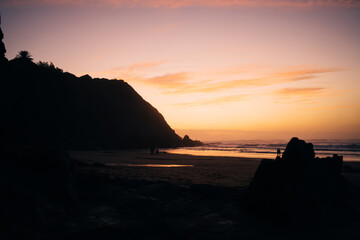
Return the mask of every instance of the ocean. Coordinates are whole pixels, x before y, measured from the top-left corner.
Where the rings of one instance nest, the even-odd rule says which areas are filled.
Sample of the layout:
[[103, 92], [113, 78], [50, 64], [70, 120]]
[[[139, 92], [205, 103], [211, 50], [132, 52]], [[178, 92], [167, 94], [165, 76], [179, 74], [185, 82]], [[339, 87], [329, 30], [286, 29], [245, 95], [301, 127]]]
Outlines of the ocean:
[[[263, 158], [274, 159], [276, 156], [277, 149], [281, 149], [281, 154], [285, 149], [288, 141], [284, 140], [243, 140], [241, 141], [234, 141], [212, 142], [204, 142], [206, 145], [198, 147], [192, 147], [172, 149], [166, 150], [166, 152], [172, 153], [208, 156], [221, 156], [238, 157]], [[313, 143], [316, 157], [325, 157], [335, 154], [344, 156], [344, 161], [360, 161], [360, 140], [329, 140], [317, 139], [311, 140], [306, 140], [307, 143]]]

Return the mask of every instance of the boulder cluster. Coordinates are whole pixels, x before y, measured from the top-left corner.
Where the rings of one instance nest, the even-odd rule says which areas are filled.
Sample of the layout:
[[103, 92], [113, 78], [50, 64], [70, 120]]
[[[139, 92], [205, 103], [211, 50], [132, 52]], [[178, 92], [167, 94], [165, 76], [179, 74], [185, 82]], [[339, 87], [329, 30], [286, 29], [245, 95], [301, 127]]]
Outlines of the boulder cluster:
[[288, 144], [281, 157], [279, 156], [274, 160], [262, 160], [248, 189], [246, 200], [249, 208], [253, 213], [278, 222], [300, 224], [327, 221], [342, 221], [345, 219], [350, 220], [358, 214], [357, 204], [360, 198], [357, 189], [341, 175], [341, 171], [343, 163], [343, 157], [335, 155], [332, 157], [321, 158], [315, 157], [313, 145], [297, 138], [292, 138]]

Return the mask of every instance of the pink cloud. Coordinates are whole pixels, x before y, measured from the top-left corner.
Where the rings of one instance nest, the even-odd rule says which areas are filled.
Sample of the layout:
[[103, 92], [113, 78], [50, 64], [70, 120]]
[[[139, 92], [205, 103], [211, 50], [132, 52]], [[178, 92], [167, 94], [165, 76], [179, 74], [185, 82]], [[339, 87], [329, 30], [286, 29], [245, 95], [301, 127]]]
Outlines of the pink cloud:
[[283, 95], [292, 96], [296, 95], [303, 96], [312, 96], [320, 93], [325, 89], [323, 88], [285, 88], [280, 90], [276, 93]]
[[[143, 70], [148, 69], [150, 69], [161, 65], [166, 62], [164, 61], [154, 61], [150, 62], [145, 62], [135, 63], [127, 66], [123, 66], [109, 69], [105, 71], [95, 72], [91, 72], [88, 74], [92, 74], [101, 77], [108, 77], [113, 78], [114, 76], [129, 77], [129, 75], [135, 75]], [[138, 78], [135, 79], [139, 80]]]
[[[330, 68], [300, 68], [288, 67], [279, 72], [269, 73], [259, 77], [230, 80], [217, 81], [211, 80], [212, 78], [211, 74], [202, 77], [208, 77], [208, 80], [199, 80], [193, 79], [194, 72], [180, 72], [174, 73], [151, 77], [146, 77], [136, 74], [136, 71], [129, 71], [131, 72], [122, 71], [122, 74], [128, 73], [131, 74], [124, 79], [130, 82], [139, 82], [158, 87], [163, 89], [165, 94], [177, 94], [200, 93], [206, 93], [217, 92], [230, 89], [252, 87], [259, 87], [273, 85], [283, 83], [288, 83], [307, 80], [316, 79], [320, 75], [340, 71], [340, 69]], [[287, 93], [294, 95], [306, 95], [308, 91], [314, 92], [322, 89], [309, 89], [285, 89], [281, 92], [277, 92], [282, 95], [287, 95]], [[135, 64], [128, 68], [134, 67], [136, 69], [144, 66], [149, 67], [156, 66], [162, 62], [148, 62], [150, 63]]]
[[[295, 71], [293, 70], [286, 71], [274, 73], [262, 77], [246, 79], [241, 79], [229, 81], [222, 81], [218, 82], [204, 81], [196, 83], [192, 82], [184, 82], [178, 82], [178, 89], [171, 88], [168, 93], [188, 93], [201, 92], [206, 93], [220, 91], [225, 89], [229, 89], [249, 87], [258, 87], [272, 85], [281, 83], [294, 82], [314, 79], [318, 77], [318, 75], [323, 74], [335, 72], [339, 71], [339, 69], [332, 68], [324, 69], [312, 69], [299, 69]], [[305, 94], [306, 90], [297, 89], [297, 91], [294, 90], [293, 93], [301, 93]], [[284, 93], [291, 91], [289, 89], [288, 91], [284, 91]], [[159, 81], [155, 84], [161, 84]], [[167, 87], [166, 85], [161, 87]], [[153, 84], [156, 82], [152, 82]]]
[[43, 5], [63, 5], [86, 6], [99, 6], [122, 7], [137, 7], [160, 8], [170, 8], [193, 7], [322, 7], [326, 6], [333, 7], [360, 7], [360, 1], [354, 0], [307, 0], [303, 1], [285, 0], [5, 0], [0, 3], [0, 6], [20, 6]]
[[315, 103], [316, 97], [317, 99], [320, 95], [324, 96], [322, 95], [330, 94], [330, 90], [329, 92], [326, 88], [319, 87], [311, 88], [304, 87], [306, 88], [284, 88], [277, 91], [278, 96], [287, 102], [291, 101], [293, 102], [302, 103], [306, 103], [310, 104]]
[[211, 105], [222, 105], [246, 100], [246, 95], [230, 95], [228, 96], [223, 96], [221, 97], [208, 99], [195, 101], [190, 102], [186, 102], [174, 104], [174, 105], [179, 106], [192, 106]]
[[328, 110], [341, 109], [345, 109], [360, 108], [360, 104], [354, 104], [350, 105], [345, 105], [329, 106], [315, 108], [311, 108], [311, 110]]
[[145, 79], [144, 80], [146, 83], [155, 85], [159, 85], [163, 87], [170, 88], [182, 86], [189, 78], [188, 75], [188, 73], [184, 72], [179, 72], [181, 73], [169, 74], [168, 74], [151, 78]]

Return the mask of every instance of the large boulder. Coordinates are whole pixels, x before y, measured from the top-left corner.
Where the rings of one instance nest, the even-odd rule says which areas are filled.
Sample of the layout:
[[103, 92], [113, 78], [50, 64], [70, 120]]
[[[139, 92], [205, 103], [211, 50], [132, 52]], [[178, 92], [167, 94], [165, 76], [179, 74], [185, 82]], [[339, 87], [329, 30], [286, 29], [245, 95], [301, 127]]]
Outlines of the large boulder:
[[274, 160], [262, 160], [248, 189], [246, 197], [246, 201], [250, 211], [256, 214], [275, 221], [286, 223], [309, 223], [329, 221], [334, 222], [355, 219], [359, 211], [358, 204], [360, 199], [358, 189], [352, 186], [341, 174], [343, 157], [335, 155], [333, 157], [321, 158], [316, 158], [312, 144], [296, 138], [292, 138], [288, 144], [282, 156]]

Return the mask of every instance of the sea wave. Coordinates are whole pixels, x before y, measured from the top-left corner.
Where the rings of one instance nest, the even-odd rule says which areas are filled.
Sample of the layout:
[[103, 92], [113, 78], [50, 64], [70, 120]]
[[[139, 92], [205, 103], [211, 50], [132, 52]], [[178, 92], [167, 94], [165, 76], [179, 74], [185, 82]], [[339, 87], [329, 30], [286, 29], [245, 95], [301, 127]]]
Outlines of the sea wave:
[[[195, 155], [208, 155], [244, 157], [267, 158], [272, 158], [276, 157], [277, 150], [278, 148], [282, 152], [286, 149], [287, 141], [273, 140], [250, 140], [248, 141], [241, 141], [208, 143], [204, 146], [178, 149], [170, 152], [179, 153], [187, 153]], [[316, 156], [321, 157], [331, 156], [335, 154], [344, 156], [344, 161], [360, 161], [360, 140], [323, 140], [314, 140], [306, 141], [313, 143]]]

